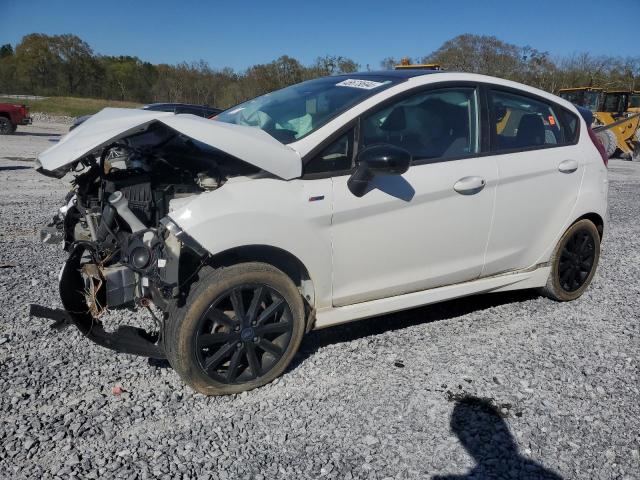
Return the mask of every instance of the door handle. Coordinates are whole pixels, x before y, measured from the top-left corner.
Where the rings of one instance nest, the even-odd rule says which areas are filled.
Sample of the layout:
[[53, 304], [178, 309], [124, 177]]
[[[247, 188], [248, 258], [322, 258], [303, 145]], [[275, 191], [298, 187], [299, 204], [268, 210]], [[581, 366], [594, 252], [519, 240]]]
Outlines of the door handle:
[[558, 170], [563, 173], [571, 173], [575, 172], [578, 168], [578, 162], [575, 160], [568, 159], [563, 161], [558, 165]]
[[485, 179], [481, 177], [477, 176], [468, 176], [462, 178], [455, 183], [453, 187], [455, 191], [463, 195], [472, 195], [478, 193], [485, 187], [486, 183]]

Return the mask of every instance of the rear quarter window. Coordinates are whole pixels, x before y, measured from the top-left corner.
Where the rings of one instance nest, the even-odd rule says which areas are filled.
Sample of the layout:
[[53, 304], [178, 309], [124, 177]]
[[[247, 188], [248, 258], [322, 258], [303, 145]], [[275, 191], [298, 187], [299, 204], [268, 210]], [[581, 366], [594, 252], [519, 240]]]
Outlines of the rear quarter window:
[[492, 151], [513, 151], [560, 146], [575, 143], [579, 123], [575, 115], [550, 102], [540, 98], [514, 92], [492, 89], [489, 93], [489, 103], [491, 112], [492, 134]]
[[565, 143], [569, 144], [576, 143], [579, 137], [579, 124], [578, 117], [573, 113], [560, 107], [556, 107], [559, 111], [562, 122], [562, 128], [564, 132]]

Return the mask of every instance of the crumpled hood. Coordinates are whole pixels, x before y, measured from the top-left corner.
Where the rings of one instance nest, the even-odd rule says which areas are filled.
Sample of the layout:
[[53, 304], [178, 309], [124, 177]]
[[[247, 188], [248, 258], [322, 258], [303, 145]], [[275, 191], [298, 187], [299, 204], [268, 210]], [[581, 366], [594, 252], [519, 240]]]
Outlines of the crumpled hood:
[[301, 176], [302, 164], [299, 153], [286, 145], [282, 144], [265, 132], [257, 128], [225, 123], [207, 119], [193, 115], [120, 108], [105, 108], [66, 135], [55, 145], [38, 155], [37, 162], [40, 170], [61, 178], [74, 162], [94, 151], [133, 134], [145, 131], [151, 123], [159, 122], [182, 134], [219, 150], [243, 161], [284, 179], [292, 179]]

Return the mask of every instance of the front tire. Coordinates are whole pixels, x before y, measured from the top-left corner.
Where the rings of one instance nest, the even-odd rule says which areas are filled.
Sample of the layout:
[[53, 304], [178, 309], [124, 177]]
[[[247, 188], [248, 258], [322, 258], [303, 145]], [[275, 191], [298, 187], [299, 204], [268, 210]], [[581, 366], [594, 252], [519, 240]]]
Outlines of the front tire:
[[562, 236], [551, 258], [551, 271], [546, 286], [541, 289], [541, 294], [558, 301], [569, 301], [574, 300], [581, 296], [589, 285], [595, 273], [598, 264], [600, 253], [600, 235], [594, 223], [586, 219], [575, 222]]
[[170, 311], [165, 337], [165, 347], [170, 364], [187, 384], [199, 392], [208, 395], [222, 395], [243, 392], [269, 383], [284, 372], [299, 348], [305, 329], [305, 310], [301, 295], [291, 279], [278, 269], [268, 264], [253, 262], [239, 264], [226, 268], [214, 269], [206, 266], [199, 272], [200, 279], [193, 284], [183, 306], [174, 306]]

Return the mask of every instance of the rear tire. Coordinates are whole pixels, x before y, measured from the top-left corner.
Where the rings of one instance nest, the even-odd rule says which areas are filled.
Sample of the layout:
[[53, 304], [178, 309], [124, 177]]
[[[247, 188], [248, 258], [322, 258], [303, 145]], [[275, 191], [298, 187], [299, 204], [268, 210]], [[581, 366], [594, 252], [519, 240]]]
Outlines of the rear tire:
[[199, 274], [199, 280], [192, 284], [184, 305], [171, 307], [165, 334], [165, 347], [168, 359], [171, 365], [185, 382], [197, 391], [206, 395], [221, 395], [238, 393], [265, 385], [283, 373], [297, 352], [305, 330], [305, 310], [301, 295], [291, 279], [277, 268], [265, 263], [251, 262], [218, 269], [203, 267]]
[[[640, 140], [633, 142], [633, 151], [631, 156], [631, 160], [635, 162], [640, 162]], [[636, 136], [638, 133], [637, 131]]]
[[561, 237], [551, 258], [551, 271], [546, 286], [541, 289], [542, 294], [557, 301], [570, 301], [579, 298], [588, 287], [595, 273], [598, 264], [600, 253], [600, 235], [594, 223], [586, 219], [575, 222]]
[[603, 136], [607, 138], [605, 145], [606, 153], [610, 159], [615, 153], [617, 149], [617, 138], [612, 130], [608, 129], [603, 132]]
[[7, 118], [2, 116], [0, 116], [0, 135], [7, 135], [12, 134], [15, 130], [14, 126], [11, 121]]

